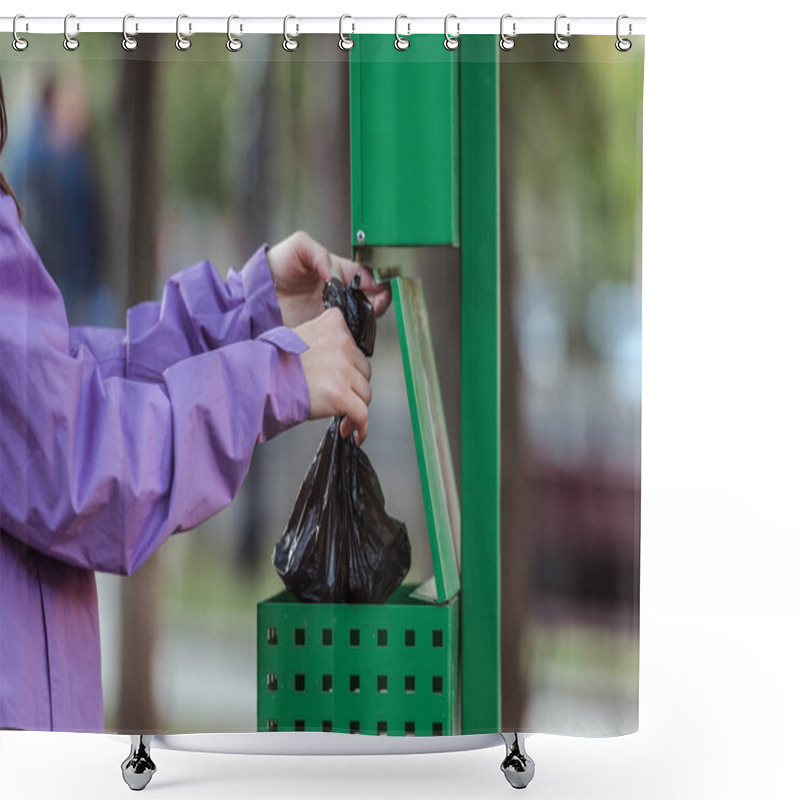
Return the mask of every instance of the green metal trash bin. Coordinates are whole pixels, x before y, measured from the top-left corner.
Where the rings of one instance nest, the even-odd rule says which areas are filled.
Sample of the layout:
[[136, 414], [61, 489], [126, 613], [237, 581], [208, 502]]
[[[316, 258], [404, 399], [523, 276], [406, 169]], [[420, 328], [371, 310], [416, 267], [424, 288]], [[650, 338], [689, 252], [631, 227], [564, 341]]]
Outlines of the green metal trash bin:
[[435, 578], [422, 586], [402, 585], [384, 605], [300, 603], [286, 591], [257, 604], [258, 651], [258, 731], [309, 731], [401, 735], [450, 735], [458, 733], [459, 596], [460, 582], [454, 539], [460, 532], [459, 504], [421, 283], [414, 279], [394, 278], [392, 288]]

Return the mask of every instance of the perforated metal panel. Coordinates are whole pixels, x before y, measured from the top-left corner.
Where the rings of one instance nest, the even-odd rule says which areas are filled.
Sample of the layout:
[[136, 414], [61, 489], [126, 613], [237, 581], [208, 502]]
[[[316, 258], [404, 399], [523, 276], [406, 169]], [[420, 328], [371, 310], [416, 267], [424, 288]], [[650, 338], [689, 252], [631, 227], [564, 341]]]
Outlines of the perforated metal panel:
[[414, 586], [404, 586], [385, 605], [297, 603], [287, 592], [258, 605], [258, 731], [304, 731], [399, 735], [449, 735], [457, 732], [458, 599], [440, 606], [410, 598]]

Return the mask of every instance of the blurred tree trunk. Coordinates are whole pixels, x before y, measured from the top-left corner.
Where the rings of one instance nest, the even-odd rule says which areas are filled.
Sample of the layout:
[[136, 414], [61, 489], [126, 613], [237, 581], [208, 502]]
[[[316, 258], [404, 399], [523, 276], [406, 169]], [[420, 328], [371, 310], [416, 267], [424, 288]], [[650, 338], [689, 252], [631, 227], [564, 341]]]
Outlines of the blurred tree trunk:
[[[265, 52], [263, 64], [255, 62], [254, 66], [261, 74], [250, 76], [249, 90], [243, 113], [244, 122], [243, 129], [249, 132], [244, 154], [243, 185], [239, 213], [244, 225], [247, 252], [243, 256], [249, 257], [251, 249], [267, 239], [267, 225], [273, 202], [273, 193], [267, 179], [270, 154], [273, 150], [271, 121], [277, 110], [270, 107], [270, 63]], [[258, 575], [264, 558], [264, 545], [265, 535], [272, 521], [265, 516], [270, 508], [262, 502], [263, 493], [262, 488], [269, 479], [269, 455], [265, 448], [255, 447], [247, 476], [242, 487], [244, 516], [237, 533], [236, 565], [242, 576], [252, 578]]]
[[318, 62], [298, 60], [278, 47], [271, 55], [268, 78], [269, 96], [271, 152], [268, 159], [267, 188], [269, 195], [269, 233], [275, 241], [298, 229], [303, 229], [334, 252], [345, 255], [350, 253], [349, 138], [349, 78], [347, 54], [340, 51], [334, 37], [309, 35], [309, 48], [325, 57], [328, 69], [323, 73]]
[[[512, 199], [510, 174], [515, 162], [513, 148], [515, 126], [508, 113], [515, 101], [501, 72], [501, 107], [506, 113], [501, 115], [500, 138], [501, 164], [501, 284], [500, 305], [501, 333], [501, 590], [501, 722], [503, 731], [521, 730], [526, 706], [528, 683], [523, 655], [525, 642], [526, 622], [530, 616], [528, 605], [530, 594], [530, 544], [532, 533], [526, 488], [524, 482], [525, 434], [521, 416], [520, 379], [521, 369], [515, 324], [514, 301], [517, 291], [517, 275], [513, 215], [502, 210], [511, 208]], [[511, 101], [502, 103], [503, 95]]]
[[[156, 244], [159, 189], [157, 163], [157, 85], [159, 65], [150, 49], [157, 45], [157, 40], [149, 43], [148, 53], [125, 59], [122, 68], [121, 114], [129, 161], [121, 181], [129, 199], [128, 222], [127, 283], [125, 297], [125, 308], [153, 298], [156, 282]], [[122, 581], [121, 602], [121, 641], [119, 695], [117, 705], [117, 730], [137, 733], [156, 732], [158, 727], [153, 688], [153, 665], [157, 631], [158, 580], [159, 569], [156, 553], [136, 573]]]

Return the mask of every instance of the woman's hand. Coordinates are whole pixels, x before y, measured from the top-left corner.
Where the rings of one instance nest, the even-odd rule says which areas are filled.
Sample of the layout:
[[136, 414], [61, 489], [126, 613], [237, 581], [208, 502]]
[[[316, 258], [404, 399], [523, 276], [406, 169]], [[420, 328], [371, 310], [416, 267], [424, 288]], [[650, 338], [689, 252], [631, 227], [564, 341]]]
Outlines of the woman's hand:
[[355, 441], [360, 446], [367, 437], [368, 425], [368, 408], [372, 395], [370, 384], [371, 364], [358, 347], [348, 329], [342, 313], [337, 307], [326, 310], [314, 319], [297, 327], [296, 332], [309, 347], [300, 356], [309, 391], [311, 419], [344, 415], [340, 430], [341, 436], [346, 437], [355, 431]]
[[321, 314], [324, 309], [322, 298], [322, 286], [335, 269], [346, 285], [358, 272], [361, 276], [360, 286], [372, 303], [376, 316], [382, 315], [387, 309], [391, 301], [391, 293], [388, 284], [377, 284], [370, 270], [357, 263], [331, 253], [307, 234], [301, 231], [293, 234], [288, 238], [270, 248], [268, 258], [278, 300], [285, 326], [296, 327], [312, 320]]

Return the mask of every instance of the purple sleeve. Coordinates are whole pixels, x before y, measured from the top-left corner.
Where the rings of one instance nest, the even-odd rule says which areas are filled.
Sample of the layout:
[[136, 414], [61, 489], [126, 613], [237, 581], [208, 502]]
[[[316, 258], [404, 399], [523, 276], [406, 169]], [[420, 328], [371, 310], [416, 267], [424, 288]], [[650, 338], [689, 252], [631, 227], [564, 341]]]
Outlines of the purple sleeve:
[[5, 197], [0, 197], [0, 482], [0, 525], [17, 539], [53, 557], [83, 568], [130, 574], [172, 533], [195, 526], [229, 504], [244, 478], [255, 445], [308, 417], [310, 401], [299, 355], [307, 347], [294, 332], [282, 326], [173, 363], [156, 383], [104, 376], [96, 357], [85, 344], [71, 343], [61, 296], [41, 263]]
[[269, 329], [282, 325], [282, 319], [266, 254], [266, 246], [260, 246], [239, 273], [231, 269], [224, 284], [211, 262], [205, 261], [176, 273], [166, 284], [161, 302], [146, 302], [131, 308], [127, 314], [126, 348], [127, 376], [134, 379], [158, 380], [166, 368], [187, 357], [209, 351], [234, 342], [255, 338]]
[[267, 246], [261, 245], [240, 271], [231, 270], [223, 284], [215, 267], [207, 260], [179, 272], [169, 278], [161, 301], [141, 303], [127, 312], [126, 331], [87, 327], [70, 328], [70, 344], [73, 354], [82, 343], [96, 356], [104, 376], [124, 375], [132, 379], [160, 381], [165, 369], [184, 358], [258, 336], [268, 330], [282, 325], [282, 319], [267, 258]]
[[69, 343], [70, 353], [76, 355], [81, 345], [89, 349], [96, 361], [103, 377], [124, 377], [126, 373], [125, 356], [126, 358], [125, 331], [115, 328], [105, 328], [93, 326], [70, 326], [69, 331]]

